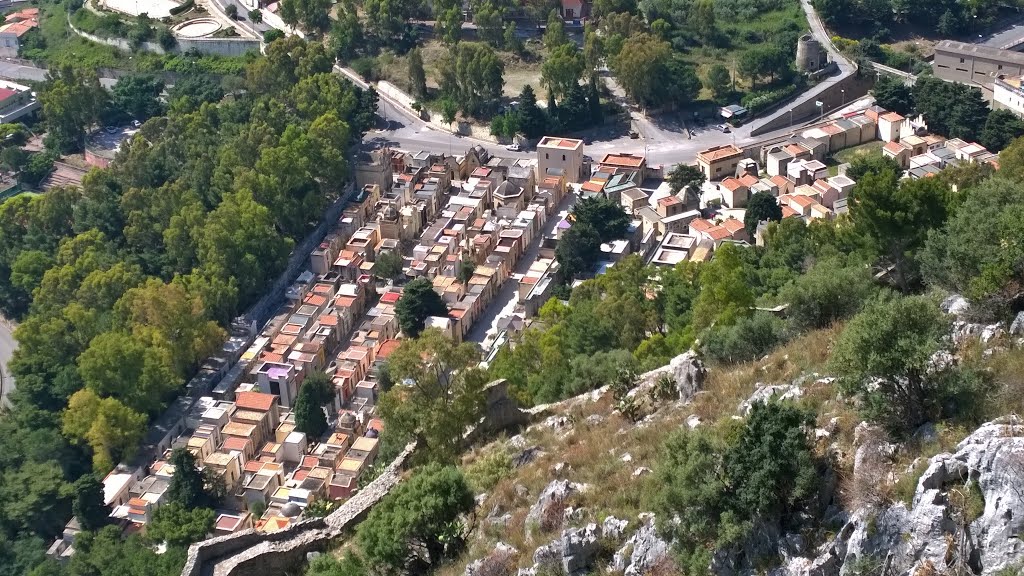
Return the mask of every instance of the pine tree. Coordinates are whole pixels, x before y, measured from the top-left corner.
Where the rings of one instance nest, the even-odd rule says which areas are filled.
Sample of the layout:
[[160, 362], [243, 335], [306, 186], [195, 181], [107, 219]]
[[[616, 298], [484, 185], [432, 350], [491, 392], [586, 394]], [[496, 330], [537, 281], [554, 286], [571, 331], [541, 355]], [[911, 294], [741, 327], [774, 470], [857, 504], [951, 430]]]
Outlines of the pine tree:
[[409, 52], [409, 58], [408, 62], [409, 68], [410, 89], [412, 94], [416, 99], [421, 100], [425, 99], [427, 95], [426, 76], [423, 62], [420, 50], [415, 48]]
[[305, 380], [300, 388], [296, 402], [295, 411], [296, 430], [304, 433], [311, 438], [318, 438], [326, 431], [328, 426], [325, 413], [322, 407], [331, 400], [332, 385], [329, 377], [324, 372], [314, 372]]
[[590, 74], [588, 101], [590, 112], [590, 119], [592, 124], [597, 125], [601, 124], [603, 121], [603, 111], [600, 100], [600, 95], [597, 84], [596, 75]]

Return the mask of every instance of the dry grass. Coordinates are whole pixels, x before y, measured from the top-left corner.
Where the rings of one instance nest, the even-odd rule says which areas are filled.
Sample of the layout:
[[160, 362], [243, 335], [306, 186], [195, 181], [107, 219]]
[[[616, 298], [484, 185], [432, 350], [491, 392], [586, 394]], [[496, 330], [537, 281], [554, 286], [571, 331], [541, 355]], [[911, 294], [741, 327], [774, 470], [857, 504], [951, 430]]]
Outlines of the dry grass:
[[[798, 337], [760, 361], [744, 363], [724, 370], [711, 369], [704, 390], [695, 397], [692, 411], [705, 421], [713, 421], [722, 415], [734, 413], [739, 403], [749, 397], [759, 384], [787, 383], [804, 373], [824, 373], [825, 367], [832, 344], [841, 331], [841, 325]], [[823, 400], [831, 395], [809, 390], [809, 401]]]
[[990, 370], [997, 390], [991, 399], [994, 406], [998, 408], [999, 414], [1024, 414], [1024, 349], [1018, 348], [1005, 351], [995, 355], [985, 363]]
[[[530, 84], [536, 93], [538, 101], [544, 102], [548, 94], [540, 85], [540, 71], [544, 53], [538, 46], [530, 44], [529, 49], [534, 51], [525, 60], [506, 52], [499, 52], [505, 65], [503, 94], [509, 97], [517, 97], [525, 85]], [[433, 39], [423, 44], [420, 48], [426, 74], [428, 87], [437, 89], [440, 63], [448, 54], [448, 48], [438, 41]], [[404, 57], [395, 57], [397, 85], [404, 86], [408, 83], [407, 62]], [[388, 76], [389, 81], [396, 82]]]
[[[561, 514], [564, 507], [585, 508], [584, 516], [572, 524], [603, 521], [609, 515], [635, 522], [639, 513], [649, 511], [656, 487], [650, 473], [633, 476], [639, 468], [654, 469], [664, 440], [671, 431], [683, 426], [687, 417], [695, 413], [710, 425], [735, 415], [738, 404], [749, 396], [757, 383], [784, 383], [804, 373], [822, 371], [831, 343], [840, 330], [836, 327], [799, 338], [762, 361], [721, 368], [712, 367], [704, 390], [690, 403], [662, 402], [659, 410], [636, 425], [614, 411], [614, 401], [609, 393], [594, 401], [576, 401], [562, 407], [561, 412], [572, 424], [561, 431], [537, 424], [522, 434], [528, 446], [540, 446], [544, 453], [532, 462], [515, 470], [495, 485], [478, 511], [479, 527], [468, 552], [458, 564], [440, 571], [442, 576], [455, 576], [467, 562], [486, 556], [499, 540], [521, 551], [520, 566], [530, 566], [535, 548], [547, 542], [562, 527]], [[531, 526], [527, 537], [526, 514], [545, 486], [559, 476], [589, 486], [584, 492], [574, 495], [546, 514], [541, 526]], [[463, 458], [464, 467], [478, 466], [491, 451], [506, 449], [508, 441], [502, 440], [472, 451]], [[817, 407], [832, 397], [832, 389], [826, 385], [808, 385], [806, 401]], [[507, 528], [491, 526], [482, 519], [493, 512], [497, 515], [512, 514]], [[851, 417], [839, 427], [851, 429], [856, 424]], [[554, 466], [564, 462], [563, 472], [555, 473]], [[592, 415], [600, 415], [600, 421], [588, 420]]]

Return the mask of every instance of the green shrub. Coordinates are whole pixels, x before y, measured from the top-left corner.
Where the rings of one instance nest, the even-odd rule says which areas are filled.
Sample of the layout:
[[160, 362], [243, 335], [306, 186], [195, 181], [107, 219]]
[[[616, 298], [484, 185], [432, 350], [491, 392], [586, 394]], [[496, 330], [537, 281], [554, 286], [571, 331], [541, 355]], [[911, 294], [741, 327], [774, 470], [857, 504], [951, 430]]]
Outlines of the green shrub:
[[263, 43], [269, 44], [277, 40], [285, 37], [285, 33], [280, 30], [276, 29], [272, 29], [264, 32], [263, 35]]
[[505, 449], [497, 449], [479, 458], [465, 469], [465, 479], [476, 492], [485, 492], [490, 490], [502, 480], [508, 476], [512, 469], [512, 458]]
[[379, 72], [376, 60], [371, 57], [361, 57], [351, 61], [351, 68], [361, 77], [366, 81], [371, 82], [375, 81], [379, 79]]
[[186, 0], [183, 3], [169, 10], [169, 15], [175, 16], [183, 13], [191, 9], [194, 5], [194, 0]]
[[741, 99], [741, 104], [748, 109], [749, 115], [755, 115], [788, 98], [794, 94], [798, 90], [798, 85], [794, 83], [773, 90], [759, 91], [749, 93]]
[[731, 363], [747, 361], [762, 357], [774, 348], [789, 339], [789, 331], [784, 321], [766, 312], [755, 312], [752, 316], [741, 318], [736, 324], [729, 326], [715, 326], [704, 332], [701, 339], [703, 352], [709, 360], [719, 363]]
[[805, 274], [797, 278], [782, 288], [778, 300], [783, 303], [788, 303], [787, 315], [794, 327], [799, 330], [807, 330], [826, 327], [837, 321], [850, 317], [858, 312], [866, 301], [877, 291], [869, 269], [859, 265], [847, 266], [839, 260], [832, 259], [820, 262]]

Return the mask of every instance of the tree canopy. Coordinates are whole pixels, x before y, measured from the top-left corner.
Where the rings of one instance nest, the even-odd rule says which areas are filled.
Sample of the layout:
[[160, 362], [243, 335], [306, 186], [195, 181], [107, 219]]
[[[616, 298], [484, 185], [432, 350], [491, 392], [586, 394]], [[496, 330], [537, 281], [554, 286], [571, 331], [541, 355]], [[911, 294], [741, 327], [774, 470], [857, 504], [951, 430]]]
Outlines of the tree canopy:
[[395, 310], [401, 330], [407, 337], [416, 338], [422, 332], [427, 318], [431, 316], [439, 316], [446, 317], [448, 312], [447, 307], [433, 288], [433, 284], [426, 278], [417, 278], [408, 283], [403, 289], [401, 297], [396, 305]]
[[398, 485], [371, 511], [367, 519], [358, 527], [358, 542], [369, 564], [386, 572], [423, 571], [458, 550], [445, 536], [454, 536], [456, 541], [461, 538], [461, 530], [457, 522], [460, 515], [470, 512], [474, 505], [473, 494], [458, 468], [430, 464], [422, 468], [408, 480]]
[[333, 384], [326, 373], [319, 371], [311, 374], [304, 380], [299, 390], [294, 409], [296, 430], [304, 433], [313, 440], [319, 438], [327, 430], [328, 425], [323, 406], [331, 401], [333, 397]]
[[932, 355], [940, 349], [940, 340], [948, 331], [947, 322], [935, 302], [925, 295], [876, 299], [849, 322], [835, 346], [831, 361], [833, 368], [842, 375], [841, 387], [863, 399], [865, 412], [869, 417], [896, 432], [912, 430], [940, 410], [942, 397], [939, 391], [940, 377], [928, 370]]
[[483, 406], [482, 388], [486, 382], [486, 374], [476, 366], [479, 361], [479, 353], [472, 343], [455, 344], [452, 339], [435, 328], [424, 331], [418, 338], [404, 340], [397, 350], [388, 358], [388, 373], [397, 385], [381, 397], [380, 406], [382, 416], [388, 423], [388, 434], [406, 441], [417, 436], [423, 441], [428, 459], [450, 460], [458, 454], [466, 428], [481, 418]]
[[752, 238], [760, 222], [777, 222], [782, 220], [782, 209], [775, 197], [769, 192], [760, 191], [752, 195], [748, 203], [744, 217], [744, 225], [746, 230]]

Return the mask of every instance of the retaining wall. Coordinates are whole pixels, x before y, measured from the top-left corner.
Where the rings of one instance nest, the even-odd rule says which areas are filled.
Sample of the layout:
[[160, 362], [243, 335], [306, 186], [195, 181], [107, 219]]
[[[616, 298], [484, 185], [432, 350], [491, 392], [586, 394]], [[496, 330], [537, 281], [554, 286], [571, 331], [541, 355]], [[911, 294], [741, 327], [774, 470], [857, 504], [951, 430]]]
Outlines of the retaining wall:
[[[252, 51], [261, 51], [261, 41], [256, 39], [238, 38], [176, 38], [178, 44], [169, 52], [184, 53], [194, 50], [204, 54], [223, 56], [240, 56]], [[72, 24], [69, 15], [67, 24], [75, 34], [94, 42], [114, 47], [129, 52], [134, 50], [127, 39], [102, 37], [79, 30]], [[158, 54], [164, 54], [168, 52], [161, 45], [151, 42], [142, 42], [137, 49]]]
[[[788, 113], [781, 114], [776, 117], [752, 130], [751, 135], [755, 136], [791, 126], [796, 126], [813, 119], [821, 113], [826, 114], [865, 95], [874, 84], [875, 78], [873, 74], [860, 75], [854, 73], [838, 81], [820, 88], [815, 95], [792, 107], [792, 119]], [[789, 110], [788, 103], [782, 103], [775, 109]], [[820, 110], [814, 103], [820, 100], [823, 104]]]

